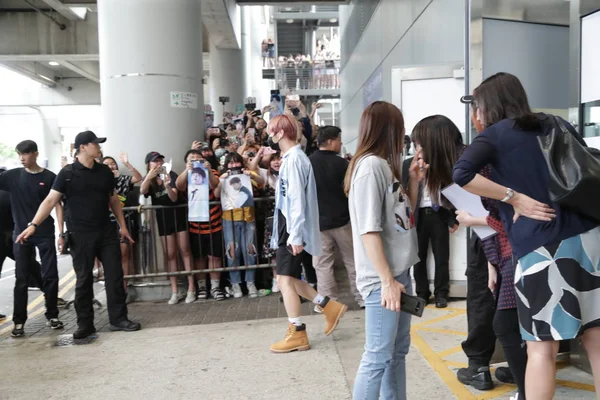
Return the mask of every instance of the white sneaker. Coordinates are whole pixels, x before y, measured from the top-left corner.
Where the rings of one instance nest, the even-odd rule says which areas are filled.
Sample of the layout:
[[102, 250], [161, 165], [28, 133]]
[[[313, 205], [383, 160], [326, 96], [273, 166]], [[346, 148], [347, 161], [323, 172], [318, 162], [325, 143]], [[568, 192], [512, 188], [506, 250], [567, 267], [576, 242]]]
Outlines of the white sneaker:
[[232, 285], [233, 297], [236, 298], [241, 298], [243, 295], [241, 288], [239, 284], [234, 284]]
[[272, 287], [271, 291], [274, 293], [279, 293], [280, 291], [279, 286], [278, 288], [277, 280], [273, 278]]
[[172, 293], [172, 295], [168, 302], [169, 305], [173, 305], [178, 304], [179, 300], [180, 302], [180, 298], [178, 294], [179, 293]]
[[254, 283], [255, 282], [247, 282], [247, 286], [248, 292], [250, 298], [257, 298], [258, 296], [258, 291]]
[[196, 302], [196, 295], [195, 291], [188, 291], [185, 299], [185, 303], [188, 304], [193, 303], [195, 300]]

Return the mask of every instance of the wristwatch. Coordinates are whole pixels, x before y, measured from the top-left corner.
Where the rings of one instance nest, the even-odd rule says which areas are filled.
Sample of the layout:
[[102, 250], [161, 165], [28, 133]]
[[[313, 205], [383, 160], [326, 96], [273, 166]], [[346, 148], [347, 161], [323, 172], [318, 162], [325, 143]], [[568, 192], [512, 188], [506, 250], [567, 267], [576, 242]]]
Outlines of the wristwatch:
[[27, 227], [31, 227], [32, 226], [36, 228], [36, 229], [40, 227], [36, 224], [32, 222], [29, 222], [27, 226]]
[[513, 189], [509, 188], [507, 188], [506, 195], [501, 201], [505, 203], [509, 201], [513, 198], [515, 193]]

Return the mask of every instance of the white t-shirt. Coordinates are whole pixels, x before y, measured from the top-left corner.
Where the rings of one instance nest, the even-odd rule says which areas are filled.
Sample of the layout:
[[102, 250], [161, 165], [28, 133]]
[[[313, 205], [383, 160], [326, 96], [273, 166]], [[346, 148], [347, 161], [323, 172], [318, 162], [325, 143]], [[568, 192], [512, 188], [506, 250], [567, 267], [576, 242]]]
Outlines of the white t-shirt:
[[349, 207], [353, 236], [354, 252], [357, 281], [357, 287], [365, 300], [372, 291], [381, 287], [381, 279], [367, 256], [361, 236], [367, 233], [380, 232], [387, 260], [394, 276], [400, 275], [419, 261], [417, 250], [417, 238], [413, 215], [411, 211], [408, 196], [405, 195], [400, 183], [394, 180], [392, 172], [388, 162], [374, 155], [369, 155], [358, 161], [353, 174], [351, 188], [349, 195]]

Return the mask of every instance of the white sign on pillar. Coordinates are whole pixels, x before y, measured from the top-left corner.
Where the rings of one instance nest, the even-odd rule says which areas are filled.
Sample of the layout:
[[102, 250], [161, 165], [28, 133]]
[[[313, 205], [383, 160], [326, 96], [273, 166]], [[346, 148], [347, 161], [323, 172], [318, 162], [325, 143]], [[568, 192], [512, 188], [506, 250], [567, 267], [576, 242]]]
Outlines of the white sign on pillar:
[[198, 97], [196, 93], [183, 92], [175, 91], [170, 91], [170, 103], [171, 107], [178, 108], [187, 108], [198, 109]]

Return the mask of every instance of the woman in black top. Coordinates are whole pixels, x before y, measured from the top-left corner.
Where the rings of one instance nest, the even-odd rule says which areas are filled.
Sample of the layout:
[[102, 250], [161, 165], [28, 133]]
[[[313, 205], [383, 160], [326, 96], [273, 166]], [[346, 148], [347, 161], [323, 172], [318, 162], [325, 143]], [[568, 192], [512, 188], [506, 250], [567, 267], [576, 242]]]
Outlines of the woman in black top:
[[[572, 339], [581, 335], [589, 357], [595, 377], [596, 390], [600, 390], [600, 296], [600, 228], [597, 222], [551, 201], [548, 189], [550, 178], [548, 167], [538, 142], [538, 136], [547, 135], [555, 128], [552, 116], [531, 113], [524, 87], [515, 76], [501, 72], [490, 77], [474, 90], [471, 103], [478, 119], [486, 129], [475, 138], [454, 167], [453, 177], [456, 182], [474, 194], [496, 200], [501, 219], [518, 263], [515, 272], [515, 284], [518, 314], [522, 338], [527, 341], [528, 358], [525, 383], [526, 396], [530, 399], [552, 399], [555, 391], [556, 357], [560, 340]], [[478, 171], [488, 163], [492, 168], [492, 181], [479, 175]], [[584, 143], [575, 130], [565, 121], [559, 120], [575, 137]]]
[[[174, 207], [187, 202], [184, 194], [177, 191], [175, 184], [178, 175], [172, 170], [168, 175], [164, 169], [164, 156], [157, 152], [149, 152], [145, 159], [148, 173], [143, 182], [140, 189], [141, 194], [151, 198], [153, 205], [166, 206], [170, 208], [156, 209], [156, 218], [159, 234], [163, 246], [163, 250], [167, 256], [170, 271], [174, 272], [178, 270], [177, 250], [179, 249], [186, 271], [192, 271], [191, 256], [187, 222], [187, 211], [185, 207]], [[196, 289], [193, 275], [188, 275], [188, 287], [186, 303], [193, 303], [196, 299]], [[168, 303], [172, 305], [180, 301], [177, 285], [177, 278], [174, 276], [170, 278], [172, 291], [172, 295]]]

